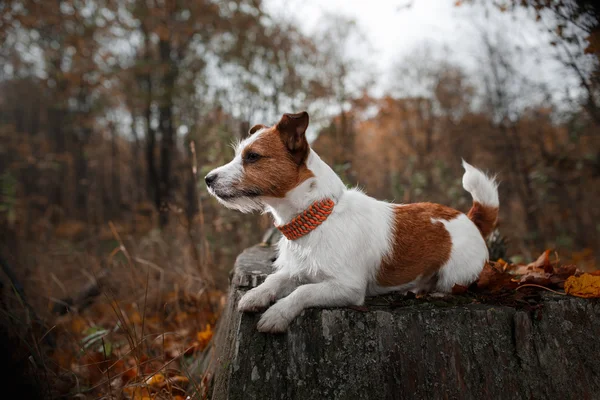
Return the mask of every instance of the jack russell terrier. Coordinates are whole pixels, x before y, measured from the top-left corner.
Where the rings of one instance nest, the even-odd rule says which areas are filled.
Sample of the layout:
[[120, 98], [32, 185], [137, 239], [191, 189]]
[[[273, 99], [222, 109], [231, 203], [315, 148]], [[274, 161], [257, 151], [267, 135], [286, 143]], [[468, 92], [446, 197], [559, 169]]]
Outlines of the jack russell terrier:
[[284, 332], [292, 320], [307, 307], [337, 307], [363, 304], [365, 297], [394, 291], [422, 293], [433, 292], [450, 292], [455, 284], [468, 285], [477, 279], [489, 256], [485, 240], [496, 225], [499, 203], [496, 181], [464, 161], [463, 188], [473, 196], [473, 206], [466, 215], [452, 208], [432, 203], [393, 204], [371, 198], [357, 188], [348, 189], [336, 174], [310, 147], [305, 135], [309, 122], [308, 112], [296, 114], [285, 114], [275, 126], [256, 125], [249, 130], [249, 137], [238, 143], [233, 161], [210, 172], [205, 179], [209, 192], [227, 207], [244, 212], [258, 211], [270, 212], [283, 235], [278, 244], [279, 255], [274, 264], [274, 271], [262, 284], [246, 293], [239, 302], [238, 310], [255, 312], [267, 308], [259, 320], [258, 330], [262, 332]]

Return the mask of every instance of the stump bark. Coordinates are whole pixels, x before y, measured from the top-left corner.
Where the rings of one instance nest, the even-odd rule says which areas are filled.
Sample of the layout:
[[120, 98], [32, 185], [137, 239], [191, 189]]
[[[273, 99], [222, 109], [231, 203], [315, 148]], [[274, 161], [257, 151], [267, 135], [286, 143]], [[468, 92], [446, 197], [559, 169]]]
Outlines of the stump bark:
[[545, 294], [537, 311], [532, 311], [490, 304], [474, 304], [460, 295], [440, 299], [409, 299], [399, 296], [368, 298], [365, 307], [305, 310], [291, 325], [287, 333], [281, 335], [261, 334], [255, 329], [259, 314], [241, 313], [235, 308], [243, 292], [262, 282], [270, 271], [276, 249], [262, 244], [246, 250], [238, 257], [232, 276], [227, 308], [221, 319], [213, 344], [215, 353], [210, 368], [212, 376], [212, 400], [261, 399], [561, 399], [600, 399], [600, 301]]

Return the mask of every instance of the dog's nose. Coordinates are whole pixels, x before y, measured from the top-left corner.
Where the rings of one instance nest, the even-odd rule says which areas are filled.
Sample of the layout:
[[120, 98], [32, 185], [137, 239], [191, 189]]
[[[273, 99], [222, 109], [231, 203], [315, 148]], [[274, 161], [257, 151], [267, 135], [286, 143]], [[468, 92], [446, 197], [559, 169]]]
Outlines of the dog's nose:
[[217, 175], [217, 174], [212, 173], [214, 174], [209, 174], [205, 177], [205, 181], [208, 187], [212, 187], [210, 186], [216, 181]]

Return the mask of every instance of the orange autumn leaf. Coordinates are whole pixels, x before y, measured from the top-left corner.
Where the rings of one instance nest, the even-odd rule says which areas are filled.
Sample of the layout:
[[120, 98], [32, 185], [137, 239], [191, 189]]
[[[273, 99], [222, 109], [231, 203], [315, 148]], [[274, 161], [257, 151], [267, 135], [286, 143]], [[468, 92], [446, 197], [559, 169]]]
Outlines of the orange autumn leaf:
[[151, 394], [148, 388], [137, 386], [133, 386], [129, 387], [123, 388], [123, 392], [128, 395], [131, 400], [150, 400], [155, 398], [157, 396]]
[[141, 324], [142, 322], [142, 317], [139, 312], [135, 311], [134, 312], [128, 315], [129, 319], [130, 322], [134, 324]]
[[550, 250], [545, 250], [535, 261], [526, 265], [515, 265], [505, 266], [505, 269], [510, 273], [514, 275], [519, 275], [538, 274], [553, 273], [553, 268], [549, 258]]
[[165, 385], [166, 381], [166, 379], [164, 375], [159, 373], [157, 373], [147, 379], [146, 382], [149, 386], [159, 387], [159, 388]]
[[199, 343], [199, 347], [202, 349], [206, 346], [212, 337], [213, 336], [213, 332], [209, 323], [206, 328], [204, 330], [197, 333], [197, 339]]
[[71, 321], [71, 325], [70, 328], [73, 333], [80, 334], [88, 327], [88, 323], [83, 317], [79, 316], [74, 316]]
[[533, 267], [534, 268], [539, 268], [543, 269], [546, 273], [551, 273], [553, 272], [553, 268], [551, 263], [549, 257], [551, 250], [547, 249], [539, 256], [537, 260], [530, 264], [528, 265]]
[[179, 311], [174, 317], [175, 322], [180, 323], [184, 322], [189, 319], [189, 315], [188, 313], [184, 311]]
[[478, 290], [484, 290], [491, 293], [496, 293], [508, 290], [515, 289], [519, 284], [513, 281], [512, 280], [512, 275], [504, 273], [499, 266], [492, 265], [492, 263], [486, 263], [486, 264], [481, 272], [478, 280], [476, 284]]
[[600, 276], [596, 276], [589, 274], [584, 274], [578, 277], [572, 276], [567, 279], [564, 285], [565, 292], [570, 295], [579, 297], [588, 298], [596, 298], [600, 297]]
[[126, 370], [122, 373], [122, 379], [124, 383], [128, 382], [132, 380], [138, 376], [138, 369], [136, 366], [132, 366]]
[[[555, 261], [550, 262], [550, 250], [546, 250], [533, 262], [526, 265], [518, 264], [507, 264], [503, 265], [503, 270], [509, 274], [513, 275], [512, 281], [521, 284], [535, 284], [548, 287], [553, 286], [559, 288], [563, 288], [565, 280], [572, 275], [576, 275], [580, 273], [576, 265], [560, 265], [558, 262], [558, 255]], [[496, 262], [496, 265], [501, 265], [501, 262]]]
[[468, 291], [468, 287], [463, 285], [455, 284], [452, 289], [452, 294], [454, 295], [458, 295], [466, 293]]

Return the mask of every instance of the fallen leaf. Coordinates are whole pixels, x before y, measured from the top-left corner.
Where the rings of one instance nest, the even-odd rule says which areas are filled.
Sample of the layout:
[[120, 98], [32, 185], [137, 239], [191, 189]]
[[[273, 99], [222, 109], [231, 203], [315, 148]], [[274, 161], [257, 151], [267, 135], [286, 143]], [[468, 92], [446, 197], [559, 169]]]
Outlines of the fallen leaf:
[[490, 293], [497, 293], [514, 289], [518, 286], [517, 282], [512, 281], [513, 276], [502, 271], [500, 266], [496, 266], [495, 263], [486, 263], [476, 284], [477, 290], [481, 291], [483, 290]]
[[550, 249], [546, 250], [539, 256], [537, 260], [530, 264], [528, 265], [534, 268], [541, 268], [547, 273], [551, 273], [553, 272], [553, 268], [551, 262], [550, 264], [549, 255], [551, 251]]
[[567, 279], [564, 285], [565, 291], [569, 295], [586, 298], [596, 298], [600, 297], [600, 276], [597, 276], [589, 274], [584, 274], [578, 277], [572, 276]]
[[572, 276], [580, 276], [581, 272], [576, 265], [562, 265], [554, 267], [554, 272], [550, 278], [553, 285], [558, 288], [564, 288], [565, 281]]
[[468, 291], [468, 287], [463, 285], [455, 284], [452, 289], [452, 294], [454, 295], [463, 294], [467, 292]]
[[134, 324], [141, 324], [142, 322], [142, 317], [139, 312], [135, 311], [134, 312], [128, 315], [129, 319], [130, 322]]
[[78, 363], [73, 369], [85, 380], [89, 383], [96, 383], [105, 378], [104, 370], [110, 365], [109, 361], [105, 359], [103, 354], [93, 351], [89, 351], [79, 358]]
[[508, 272], [514, 275], [522, 275], [534, 273], [542, 274], [543, 273], [553, 273], [553, 267], [549, 259], [550, 250], [546, 250], [533, 262], [526, 265], [521, 265], [515, 264], [507, 265], [504, 269]]
[[80, 334], [88, 327], [88, 323], [85, 319], [80, 316], [74, 316], [71, 321], [71, 327], [72, 332], [79, 334]]
[[124, 383], [125, 381], [125, 383], [130, 381], [138, 376], [138, 369], [136, 366], [132, 366], [123, 372], [122, 377]]
[[189, 316], [187, 312], [182, 311], [177, 313], [174, 318], [175, 322], [180, 323], [184, 322], [189, 319]]
[[204, 349], [213, 336], [213, 332], [210, 324], [207, 324], [207, 326], [204, 330], [197, 333], [197, 339], [199, 343], [199, 347], [200, 349]]
[[157, 373], [150, 377], [146, 380], [146, 384], [156, 387], [163, 387], [166, 383], [166, 379], [164, 375], [159, 373]]
[[[553, 265], [549, 260], [550, 250], [546, 250], [533, 262], [526, 265], [514, 264], [505, 265], [505, 271], [514, 276], [511, 281], [521, 284], [535, 284], [547, 287], [553, 287], [562, 289], [564, 286], [564, 281], [571, 276], [580, 274], [581, 272], [576, 265]], [[558, 257], [555, 263], [558, 264]]]
[[153, 397], [148, 388], [139, 386], [131, 386], [123, 389], [123, 393], [124, 392], [128, 395], [131, 400], [149, 400], [153, 399]]

